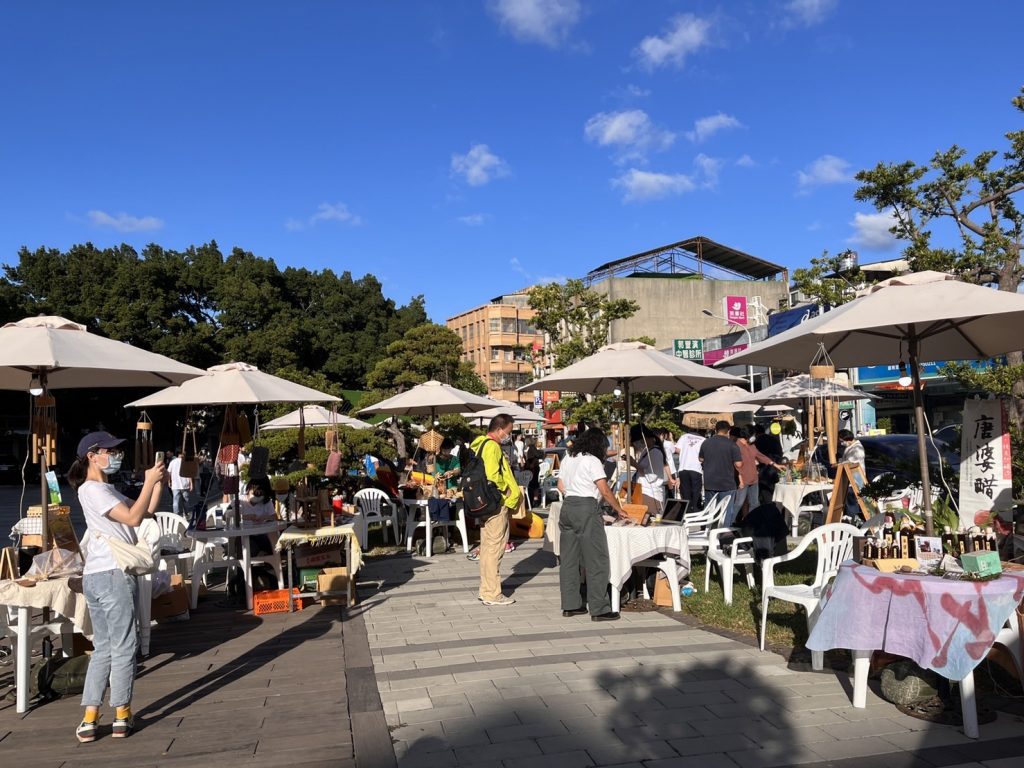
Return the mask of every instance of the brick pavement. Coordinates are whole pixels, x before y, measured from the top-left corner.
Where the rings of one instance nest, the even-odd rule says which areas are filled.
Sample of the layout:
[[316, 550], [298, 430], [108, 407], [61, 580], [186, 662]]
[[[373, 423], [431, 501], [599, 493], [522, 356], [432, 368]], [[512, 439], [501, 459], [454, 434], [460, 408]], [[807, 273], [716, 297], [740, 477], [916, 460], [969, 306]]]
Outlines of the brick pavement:
[[907, 717], [870, 692], [866, 710], [850, 705], [850, 675], [789, 666], [782, 657], [655, 612], [625, 613], [618, 623], [593, 623], [587, 617], [561, 618], [554, 558], [530, 541], [504, 559], [505, 589], [518, 599], [511, 607], [485, 607], [477, 601], [478, 566], [456, 553], [432, 559], [393, 557], [368, 562], [361, 575], [361, 605], [381, 698], [400, 767], [492, 766], [533, 768], [590, 766], [748, 768], [786, 765], [871, 767], [981, 765], [991, 768], [1018, 766], [1024, 753], [1024, 720], [1004, 714], [981, 728], [981, 739], [974, 743], [956, 730]]

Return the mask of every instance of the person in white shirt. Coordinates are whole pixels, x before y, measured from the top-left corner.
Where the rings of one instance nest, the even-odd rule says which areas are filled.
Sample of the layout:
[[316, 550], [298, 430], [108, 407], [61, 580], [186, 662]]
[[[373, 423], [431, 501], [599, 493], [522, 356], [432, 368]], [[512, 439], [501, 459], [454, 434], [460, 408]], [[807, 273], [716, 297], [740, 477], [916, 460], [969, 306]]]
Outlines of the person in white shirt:
[[138, 500], [132, 501], [114, 489], [109, 479], [120, 470], [124, 453], [121, 447], [125, 441], [105, 432], [93, 432], [80, 439], [75, 460], [67, 472], [68, 481], [76, 491], [86, 521], [89, 540], [85, 549], [82, 588], [88, 607], [93, 629], [93, 651], [86, 675], [81, 702], [86, 711], [76, 731], [77, 740], [84, 743], [96, 740], [99, 712], [108, 684], [110, 691], [109, 703], [115, 710], [112, 737], [122, 739], [131, 733], [134, 723], [130, 709], [135, 675], [135, 660], [138, 644], [135, 609], [137, 592], [136, 577], [119, 567], [110, 542], [114, 540], [129, 545], [137, 544], [137, 529], [147, 515], [151, 516], [159, 502], [164, 472], [163, 462], [147, 470]]
[[[607, 621], [619, 619], [619, 614], [612, 611], [608, 594], [609, 574], [609, 554], [599, 502], [602, 497], [620, 518], [626, 517], [625, 512], [609, 488], [604, 466], [608, 443], [605, 435], [600, 429], [589, 429], [575, 440], [569, 454], [561, 464], [558, 487], [563, 499], [559, 520], [560, 540], [560, 560], [559, 571], [562, 612], [564, 618], [589, 612], [593, 621]], [[581, 605], [580, 580], [581, 565], [586, 574], [587, 586], [587, 606]]]
[[702, 465], [699, 459], [700, 449], [706, 438], [695, 430], [683, 426], [684, 431], [676, 444], [678, 453], [677, 462], [677, 476], [679, 483], [679, 495], [681, 499], [688, 501], [687, 510], [691, 512], [703, 510], [703, 478]]
[[656, 432], [662, 441], [665, 460], [666, 465], [672, 478], [676, 478], [677, 474], [676, 454], [677, 450], [670, 431], [666, 429], [660, 429]]
[[191, 494], [194, 488], [195, 478], [182, 475], [181, 471], [183, 454], [177, 451], [174, 457], [170, 462], [167, 468], [167, 472], [170, 478], [170, 487], [172, 495], [172, 509], [175, 514], [188, 516], [190, 509]]

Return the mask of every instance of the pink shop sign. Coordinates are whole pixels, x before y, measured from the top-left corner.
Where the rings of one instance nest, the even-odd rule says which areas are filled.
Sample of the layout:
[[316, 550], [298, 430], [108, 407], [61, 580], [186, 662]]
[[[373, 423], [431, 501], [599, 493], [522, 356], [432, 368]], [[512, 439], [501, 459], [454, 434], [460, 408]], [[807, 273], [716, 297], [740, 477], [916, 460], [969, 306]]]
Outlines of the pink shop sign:
[[748, 323], [747, 300], [747, 296], [726, 296], [724, 300], [725, 318], [731, 323], [746, 326]]
[[704, 350], [704, 365], [712, 365], [720, 361], [739, 353], [747, 348], [747, 344], [742, 344], [721, 349], [709, 350]]

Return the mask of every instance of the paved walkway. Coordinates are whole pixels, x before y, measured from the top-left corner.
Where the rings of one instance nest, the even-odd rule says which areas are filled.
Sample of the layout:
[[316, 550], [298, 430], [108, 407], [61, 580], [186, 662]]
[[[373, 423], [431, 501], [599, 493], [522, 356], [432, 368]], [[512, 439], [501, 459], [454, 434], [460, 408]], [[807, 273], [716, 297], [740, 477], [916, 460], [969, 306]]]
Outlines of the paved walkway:
[[850, 676], [790, 668], [782, 657], [690, 625], [660, 612], [626, 613], [617, 623], [593, 623], [587, 617], [561, 618], [554, 559], [534, 540], [505, 557], [506, 590], [518, 599], [511, 607], [485, 607], [477, 601], [478, 567], [460, 554], [437, 556], [431, 560], [396, 557], [370, 561], [362, 572], [361, 606], [381, 696], [400, 767], [499, 766], [506, 768], [573, 768], [585, 766], [743, 768], [797, 764], [816, 766], [921, 766], [984, 765], [990, 768], [1019, 768], [1024, 753], [1024, 720], [1001, 713], [996, 722], [981, 726], [981, 741], [971, 742], [957, 730], [906, 717], [871, 692], [866, 710], [850, 705]]

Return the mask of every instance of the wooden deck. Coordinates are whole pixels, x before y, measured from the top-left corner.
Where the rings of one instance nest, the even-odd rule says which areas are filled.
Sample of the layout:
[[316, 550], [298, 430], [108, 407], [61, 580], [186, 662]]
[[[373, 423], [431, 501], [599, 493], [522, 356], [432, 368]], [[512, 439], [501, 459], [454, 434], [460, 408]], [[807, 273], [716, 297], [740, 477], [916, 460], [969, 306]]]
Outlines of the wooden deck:
[[[116, 740], [109, 736], [113, 713], [104, 706], [99, 739], [91, 744], [78, 744], [73, 733], [81, 715], [78, 696], [39, 705], [22, 716], [15, 713], [13, 693], [0, 702], [0, 764], [14, 768], [74, 768], [89, 766], [233, 766], [306, 768], [393, 765], [395, 760], [376, 685], [362, 617], [335, 607], [312, 606], [292, 614], [271, 614], [260, 617], [226, 606], [223, 594], [213, 593], [203, 599], [189, 621], [153, 626], [150, 657], [141, 664], [133, 699], [137, 730], [128, 739]], [[9, 683], [14, 664], [0, 667], [0, 682]], [[353, 744], [353, 722], [358, 726], [359, 739]]]

